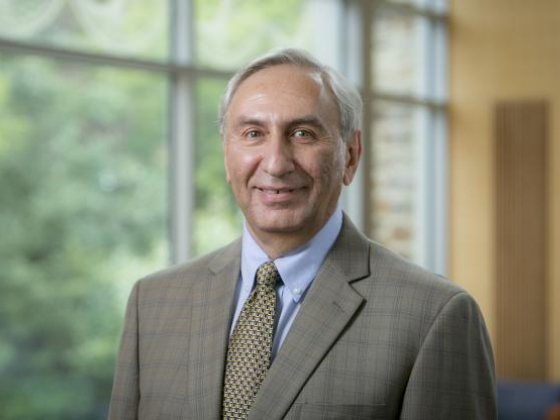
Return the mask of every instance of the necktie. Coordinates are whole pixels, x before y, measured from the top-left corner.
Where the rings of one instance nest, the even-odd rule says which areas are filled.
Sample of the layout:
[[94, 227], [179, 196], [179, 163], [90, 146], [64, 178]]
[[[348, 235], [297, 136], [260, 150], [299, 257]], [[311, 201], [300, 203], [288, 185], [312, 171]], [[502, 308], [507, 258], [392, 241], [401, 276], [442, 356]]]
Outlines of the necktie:
[[269, 261], [258, 268], [256, 275], [256, 286], [242, 308], [230, 340], [228, 349], [225, 375], [223, 405], [223, 419], [246, 419], [255, 397], [269, 367], [272, 347], [276, 298], [275, 284], [280, 277], [273, 262]]

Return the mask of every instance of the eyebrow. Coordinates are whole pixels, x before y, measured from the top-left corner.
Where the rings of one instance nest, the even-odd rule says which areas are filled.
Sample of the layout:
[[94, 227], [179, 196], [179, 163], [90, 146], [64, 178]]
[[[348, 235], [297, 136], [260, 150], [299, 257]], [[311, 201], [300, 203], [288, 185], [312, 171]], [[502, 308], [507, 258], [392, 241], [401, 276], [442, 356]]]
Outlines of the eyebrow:
[[326, 129], [325, 125], [322, 121], [321, 119], [314, 115], [308, 115], [310, 116], [306, 116], [294, 119], [289, 121], [288, 126], [291, 127], [299, 125], [309, 125], [318, 128], [322, 129]]
[[256, 118], [248, 117], [241, 117], [239, 121], [237, 121], [233, 129], [237, 129], [241, 127], [248, 126], [255, 126], [262, 127], [266, 124], [261, 120]]
[[[326, 129], [325, 124], [317, 116], [313, 115], [306, 115], [308, 116], [299, 117], [289, 120], [286, 125], [288, 127], [292, 127], [300, 125], [309, 125], [318, 128], [322, 129]], [[235, 125], [235, 129], [246, 126], [252, 126], [263, 127], [266, 125], [265, 121], [257, 118], [249, 117], [241, 117]]]

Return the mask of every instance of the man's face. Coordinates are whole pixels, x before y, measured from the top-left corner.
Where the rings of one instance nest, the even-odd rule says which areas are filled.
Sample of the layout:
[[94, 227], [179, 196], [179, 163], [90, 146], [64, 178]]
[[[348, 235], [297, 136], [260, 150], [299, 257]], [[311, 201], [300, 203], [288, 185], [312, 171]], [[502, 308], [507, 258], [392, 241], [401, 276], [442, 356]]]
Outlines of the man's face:
[[317, 72], [289, 65], [278, 65], [257, 72], [241, 83], [232, 100], [228, 111], [224, 134], [225, 166], [228, 180], [253, 234], [260, 241], [289, 234], [291, 239], [299, 239], [301, 244], [307, 242], [326, 222], [335, 210], [342, 186], [351, 182], [356, 169], [361, 147], [359, 131], [355, 133], [348, 143], [343, 142], [340, 135], [338, 110], [334, 101]]

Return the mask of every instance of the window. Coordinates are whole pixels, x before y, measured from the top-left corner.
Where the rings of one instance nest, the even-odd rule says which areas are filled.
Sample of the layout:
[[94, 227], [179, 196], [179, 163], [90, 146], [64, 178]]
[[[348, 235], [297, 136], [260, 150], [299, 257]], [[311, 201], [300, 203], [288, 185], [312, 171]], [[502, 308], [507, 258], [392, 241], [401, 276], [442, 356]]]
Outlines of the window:
[[380, 1], [374, 2], [365, 10], [370, 23], [369, 90], [364, 95], [368, 101], [368, 126], [364, 127], [370, 141], [368, 152], [369, 165], [366, 184], [368, 215], [366, 222], [371, 237], [408, 258], [431, 269], [444, 273], [446, 269], [445, 240], [446, 213], [445, 202], [446, 191], [445, 128], [445, 21], [443, 15], [435, 13], [442, 10], [443, 2], [423, 0], [395, 0], [390, 2]]
[[3, 337], [0, 346], [0, 368], [3, 372], [0, 387], [0, 418], [85, 418], [107, 395], [114, 347], [111, 342], [118, 334], [124, 299], [134, 278], [165, 263], [169, 252], [166, 230], [167, 173], [168, 151], [166, 146], [167, 84], [165, 79], [142, 72], [104, 67], [90, 67], [61, 61], [1, 52], [0, 57], [0, 162], [1, 229], [0, 322]]
[[444, 228], [445, 98], [442, 82], [445, 21], [441, 14], [443, 1], [260, 0], [0, 0], [0, 267], [0, 375], [0, 419], [105, 419], [112, 380], [114, 360], [125, 302], [133, 282], [144, 274], [222, 246], [239, 235], [242, 219], [225, 179], [217, 119], [217, 102], [231, 74], [244, 62], [273, 48], [291, 46], [305, 48], [355, 81], [364, 96], [366, 157], [357, 182], [345, 195], [345, 206], [357, 223], [379, 241], [434, 269], [445, 259], [441, 251]]

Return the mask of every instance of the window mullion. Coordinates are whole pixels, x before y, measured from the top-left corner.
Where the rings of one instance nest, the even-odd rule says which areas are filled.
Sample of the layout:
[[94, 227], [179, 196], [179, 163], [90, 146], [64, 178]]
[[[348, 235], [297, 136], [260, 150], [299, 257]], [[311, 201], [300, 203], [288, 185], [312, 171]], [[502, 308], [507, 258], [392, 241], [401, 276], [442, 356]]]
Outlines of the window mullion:
[[[194, 82], [189, 72], [183, 71], [175, 71], [171, 81], [170, 104], [171, 166], [171, 191], [170, 196], [171, 216], [170, 225], [172, 245], [172, 259], [175, 264], [187, 260], [192, 254], [193, 220], [195, 189], [195, 178], [194, 165], [195, 147], [194, 142], [195, 138], [194, 117], [195, 110], [194, 95]], [[193, 32], [193, 10], [191, 1], [177, 0], [172, 0], [171, 32], [172, 44], [171, 58], [174, 63], [180, 68], [184, 68], [192, 62], [193, 52], [192, 36]]]

